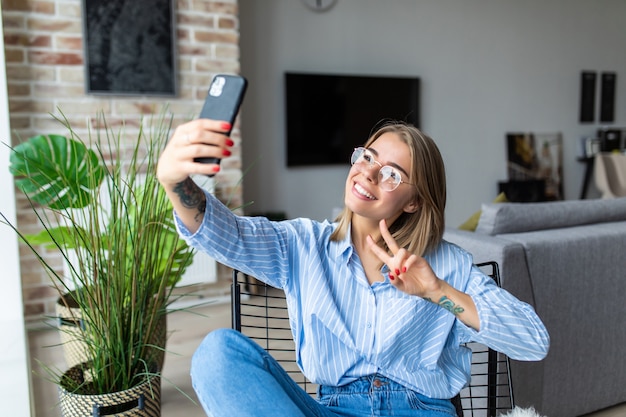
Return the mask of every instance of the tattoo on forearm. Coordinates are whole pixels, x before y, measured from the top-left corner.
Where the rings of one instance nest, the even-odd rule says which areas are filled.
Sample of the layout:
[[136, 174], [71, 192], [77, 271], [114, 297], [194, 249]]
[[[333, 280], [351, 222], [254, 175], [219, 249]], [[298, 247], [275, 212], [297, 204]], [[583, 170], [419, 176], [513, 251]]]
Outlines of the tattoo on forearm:
[[[437, 304], [441, 307], [449, 311], [455, 315], [458, 315], [464, 312], [464, 308], [463, 307], [459, 305], [455, 305], [455, 303], [446, 296], [444, 294], [439, 300], [436, 304]], [[435, 303], [432, 299], [428, 298], [424, 298], [428, 301]]]
[[202, 191], [191, 178], [188, 178], [184, 181], [179, 183], [175, 186], [174, 191], [178, 196], [183, 206], [191, 209], [196, 208], [197, 210], [196, 220], [201, 221], [202, 216], [206, 210], [206, 199]]

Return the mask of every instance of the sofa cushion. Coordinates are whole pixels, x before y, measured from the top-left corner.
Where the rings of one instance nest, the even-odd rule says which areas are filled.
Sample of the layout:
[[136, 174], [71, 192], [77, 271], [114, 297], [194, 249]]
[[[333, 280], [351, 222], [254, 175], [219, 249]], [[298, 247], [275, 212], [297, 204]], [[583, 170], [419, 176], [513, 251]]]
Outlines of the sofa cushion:
[[490, 235], [494, 235], [552, 229], [597, 223], [601, 223], [626, 220], [626, 197], [607, 200], [596, 199], [592, 200], [573, 200], [552, 202], [530, 203], [515, 203], [483, 204], [481, 215], [475, 232]]
[[[475, 231], [479, 221], [481, 213], [481, 210], [478, 210], [469, 217], [465, 222], [461, 224], [458, 228], [462, 230]], [[504, 192], [501, 192], [493, 201], [493, 203], [497, 203], [508, 202], [508, 200]]]

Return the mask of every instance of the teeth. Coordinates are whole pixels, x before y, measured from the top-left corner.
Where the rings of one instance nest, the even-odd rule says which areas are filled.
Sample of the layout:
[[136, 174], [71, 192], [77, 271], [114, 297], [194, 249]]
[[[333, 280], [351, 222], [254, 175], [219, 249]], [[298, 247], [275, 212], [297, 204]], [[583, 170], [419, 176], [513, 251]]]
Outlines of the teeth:
[[362, 187], [359, 184], [355, 183], [355, 188], [358, 193], [368, 198], [369, 199], [375, 199], [375, 197], [369, 193]]

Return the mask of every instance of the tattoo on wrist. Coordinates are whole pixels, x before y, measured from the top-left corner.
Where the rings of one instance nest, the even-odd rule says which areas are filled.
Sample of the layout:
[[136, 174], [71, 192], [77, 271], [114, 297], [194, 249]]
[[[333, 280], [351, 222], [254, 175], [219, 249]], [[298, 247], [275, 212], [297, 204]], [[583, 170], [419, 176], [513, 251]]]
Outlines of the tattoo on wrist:
[[[449, 311], [455, 315], [458, 315], [464, 312], [464, 308], [461, 306], [456, 304], [446, 296], [444, 295], [443, 295], [436, 304], [445, 309]], [[428, 301], [435, 303], [432, 299], [428, 298], [424, 298]]]
[[206, 199], [204, 194], [191, 178], [187, 178], [186, 180], [179, 183], [175, 186], [174, 191], [178, 196], [183, 206], [191, 209], [196, 208], [198, 212], [196, 219], [200, 219], [206, 210]]

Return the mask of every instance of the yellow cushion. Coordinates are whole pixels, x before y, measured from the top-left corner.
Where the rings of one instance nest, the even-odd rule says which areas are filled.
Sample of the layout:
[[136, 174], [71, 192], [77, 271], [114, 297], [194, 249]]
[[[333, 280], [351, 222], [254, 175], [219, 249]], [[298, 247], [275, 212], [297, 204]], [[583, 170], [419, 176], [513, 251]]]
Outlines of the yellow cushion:
[[[475, 231], [477, 227], [481, 213], [481, 209], [470, 216], [466, 221], [461, 224], [458, 228], [462, 230]], [[508, 202], [506, 195], [502, 191], [493, 201], [493, 203], [497, 203]]]

